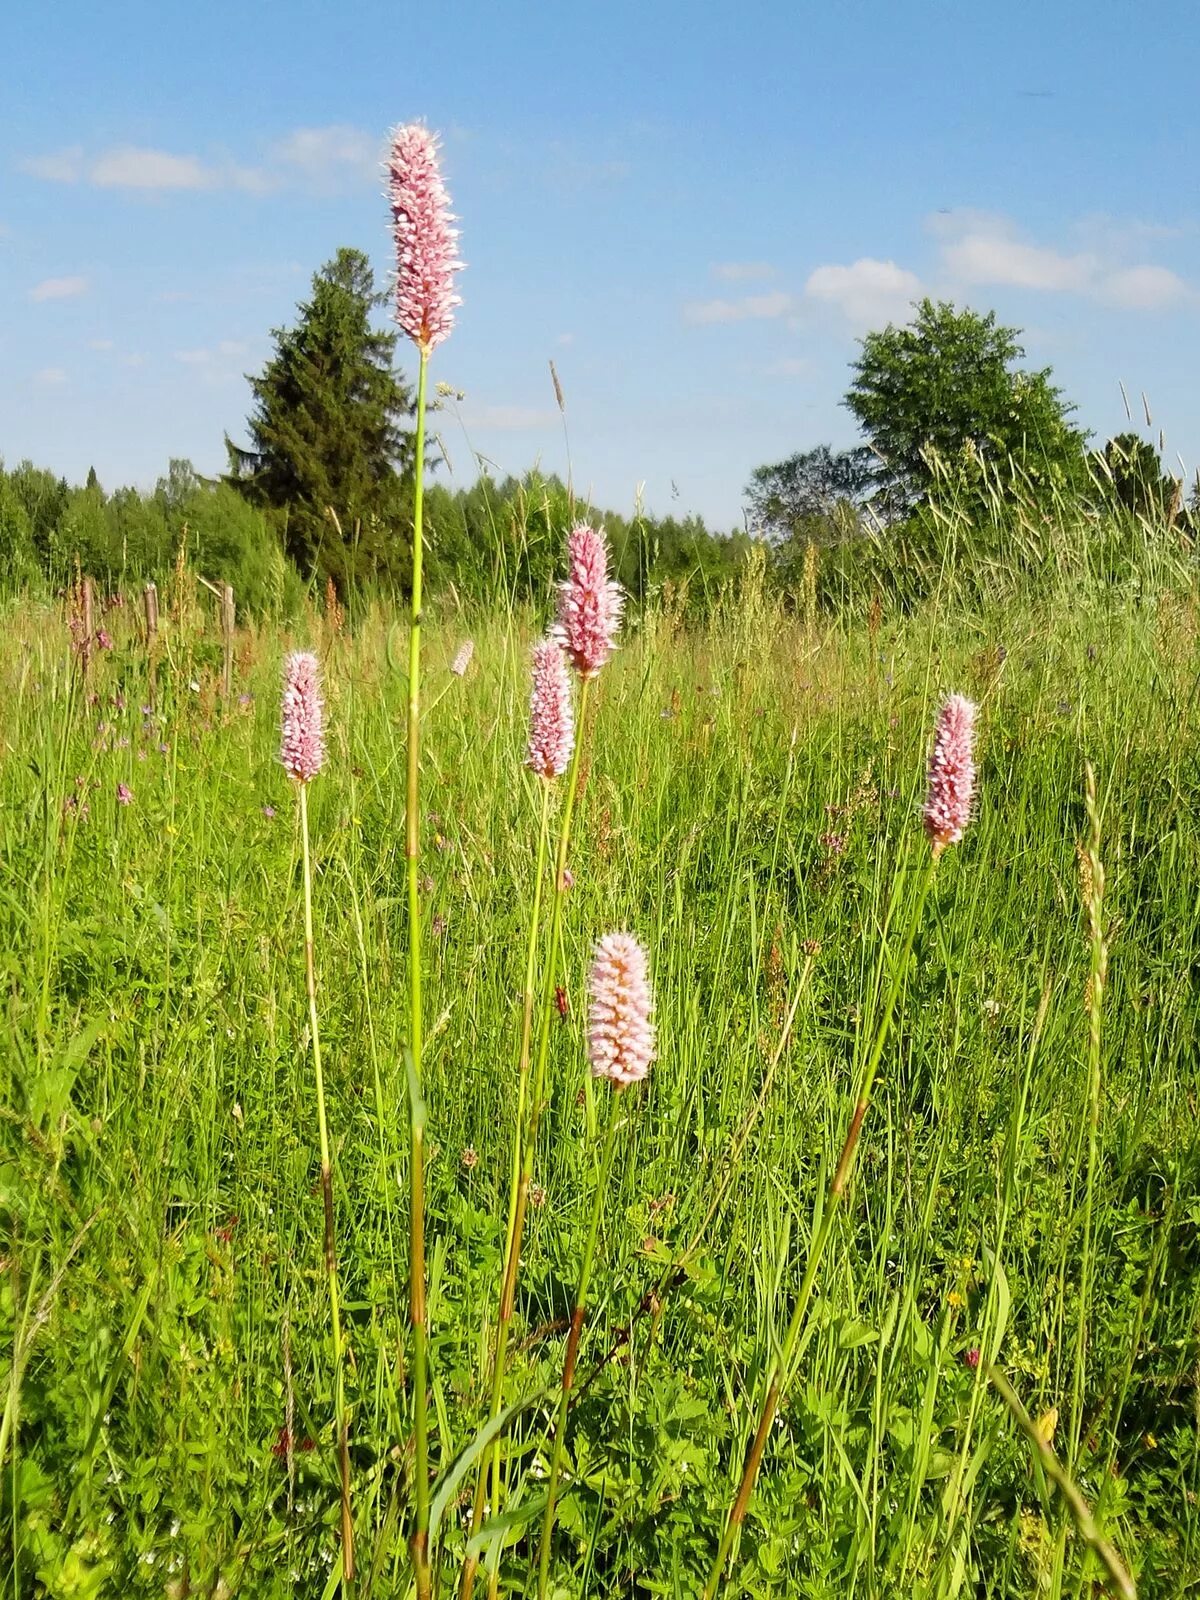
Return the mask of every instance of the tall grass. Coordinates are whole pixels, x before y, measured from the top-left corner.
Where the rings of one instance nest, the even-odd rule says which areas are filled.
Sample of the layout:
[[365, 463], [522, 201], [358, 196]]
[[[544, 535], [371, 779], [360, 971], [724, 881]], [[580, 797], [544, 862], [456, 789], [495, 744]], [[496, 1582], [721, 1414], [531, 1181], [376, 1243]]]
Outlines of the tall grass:
[[[988, 1377], [997, 1368], [1146, 1596], [1182, 1595], [1200, 1568], [1195, 970], [1200, 957], [1194, 703], [1200, 615], [1192, 590], [1155, 579], [1105, 587], [1087, 578], [968, 607], [942, 590], [913, 611], [804, 626], [759, 592], [689, 630], [651, 607], [592, 689], [580, 760], [572, 861], [504, 1389], [500, 1515], [485, 1514], [475, 1542], [505, 1593], [530, 1592], [574, 1282], [590, 1225], [590, 1167], [604, 1110], [582, 1063], [583, 967], [597, 931], [628, 926], [651, 951], [661, 1057], [614, 1153], [565, 1443], [549, 1572], [563, 1594], [695, 1595], [711, 1568], [845, 1136], [845, 1108], [880, 1005], [878, 953], [898, 850], [916, 833], [931, 710], [950, 687], [982, 703], [980, 811], [916, 934], [866, 1121], [744, 1525], [730, 1593], [1011, 1596], [1089, 1593], [1104, 1571]], [[404, 849], [407, 690], [390, 612], [367, 610], [343, 639], [313, 611], [291, 637], [244, 632], [234, 702], [219, 701], [220, 651], [193, 605], [166, 622], [152, 715], [143, 650], [129, 621], [81, 679], [56, 607], [11, 603], [0, 643], [0, 948], [4, 965], [0, 1203], [3, 1208], [3, 1592], [10, 1595], [325, 1595], [340, 1581], [337, 1434], [305, 1047], [306, 988], [294, 956], [302, 845], [276, 756], [279, 659], [292, 644], [322, 643], [332, 759], [307, 798], [345, 1337], [359, 1595], [407, 1595], [418, 1440], [406, 1341], [408, 935]], [[519, 1030], [542, 794], [522, 769], [527, 651], [541, 618], [472, 618], [476, 660], [464, 680], [448, 675], [462, 622], [426, 627], [422, 869], [432, 1568], [447, 1590], [466, 1552], [476, 1472], [489, 1452], [491, 1308], [504, 1254]], [[1103, 841], [1104, 898], [1084, 903], [1077, 853]], [[1107, 955], [1101, 1030], [1088, 1010], [1098, 937]], [[1086, 813], [1085, 762], [1097, 773], [1093, 823]]]

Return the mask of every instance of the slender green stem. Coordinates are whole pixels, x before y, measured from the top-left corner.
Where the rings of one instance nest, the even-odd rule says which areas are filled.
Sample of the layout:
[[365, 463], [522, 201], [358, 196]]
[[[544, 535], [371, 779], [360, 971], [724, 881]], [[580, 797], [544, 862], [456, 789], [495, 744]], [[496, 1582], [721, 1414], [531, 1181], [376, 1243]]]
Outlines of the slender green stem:
[[[576, 724], [576, 740], [569, 769], [561, 826], [555, 858], [548, 957], [543, 979], [537, 1054], [530, 1096], [527, 1101], [524, 1138], [516, 1200], [508, 1242], [501, 1305], [501, 1323], [506, 1347], [515, 1296], [527, 1203], [536, 1153], [537, 1134], [542, 1110], [555, 989], [561, 945], [563, 899], [572, 823], [576, 803], [590, 681], [582, 681]], [[465, 1559], [459, 1600], [466, 1600], [473, 1584], [475, 1568], [472, 1557]], [[477, 1487], [476, 1501], [482, 1518], [482, 1498]], [[498, 1381], [494, 1374], [493, 1386], [504, 1378], [501, 1370]], [[493, 1504], [493, 1515], [499, 1510], [498, 1504]]]
[[581, 1265], [564, 1362], [547, 1489], [547, 1499], [543, 1519], [539, 1560], [538, 1600], [545, 1600], [548, 1587], [552, 1535], [555, 1519], [557, 1491], [565, 1445], [566, 1424], [585, 1314], [586, 1300], [595, 1253], [599, 1225], [610, 1176], [619, 1113], [620, 1091], [616, 1087], [611, 1092], [608, 1121], [587, 1239]]
[[1112, 1545], [1101, 1532], [1083, 1496], [1046, 1441], [1003, 1372], [996, 1364], [988, 1363], [988, 1378], [1029, 1443], [1046, 1476], [1056, 1485], [1066, 1502], [1081, 1537], [1097, 1556], [1105, 1570], [1110, 1588], [1124, 1600], [1136, 1600], [1136, 1587]]
[[[501, 1280], [491, 1383], [489, 1419], [500, 1415], [519, 1249], [518, 1214], [523, 1220], [524, 1204], [519, 1205], [524, 1130], [527, 1108], [533, 1013], [536, 996], [536, 960], [540, 927], [543, 883], [548, 845], [551, 784], [542, 780], [534, 896], [528, 935], [518, 1067], [518, 1095], [514, 1123], [505, 1257]], [[477, 1475], [470, 1527], [470, 1537], [479, 1531], [485, 1510], [488, 1464], [486, 1456]], [[489, 1455], [494, 1505], [500, 1494], [501, 1441], [498, 1437]], [[472, 1592], [478, 1557], [465, 1556], [459, 1593], [466, 1598]]]
[[[416, 420], [411, 602], [408, 678], [407, 761], [405, 854], [406, 858], [409, 958], [409, 1049], [416, 1090], [422, 1089], [422, 1049], [423, 1043], [421, 969], [422, 964], [419, 883], [420, 658], [423, 552], [423, 500], [428, 349], [420, 352]], [[410, 1222], [409, 1311], [413, 1342], [413, 1371], [415, 1455], [415, 1518], [411, 1547], [418, 1600], [428, 1600], [431, 1590], [429, 1544], [428, 1369], [424, 1235], [424, 1113], [418, 1106], [418, 1095], [410, 1091]]]
[[1101, 1091], [1101, 1052], [1104, 990], [1107, 974], [1107, 949], [1103, 930], [1104, 870], [1100, 855], [1101, 831], [1094, 772], [1089, 762], [1085, 769], [1085, 800], [1089, 826], [1089, 840], [1084, 859], [1087, 867], [1086, 904], [1091, 955], [1088, 994], [1088, 1033], [1087, 1044], [1088, 1090], [1087, 1164], [1085, 1177], [1078, 1319], [1074, 1361], [1069, 1461], [1075, 1468], [1082, 1433], [1084, 1389], [1087, 1359], [1087, 1335], [1094, 1269], [1093, 1217]]
[[932, 852], [922, 873], [898, 961], [893, 964], [890, 982], [864, 1070], [851, 1120], [809, 1254], [806, 1269], [779, 1356], [774, 1363], [753, 1441], [747, 1454], [739, 1486], [703, 1594], [705, 1600], [713, 1600], [721, 1584], [729, 1555], [747, 1513], [769, 1433], [775, 1418], [840, 1201], [848, 1183], [861, 1130], [915, 939], [936, 866], [938, 856]]
[[348, 1594], [355, 1572], [349, 1460], [349, 1421], [344, 1388], [344, 1361], [336, 1255], [331, 1161], [316, 996], [312, 902], [312, 881], [306, 781], [299, 784], [303, 868], [306, 983], [315, 1078], [320, 1152], [320, 1175], [324, 1214], [324, 1260], [330, 1303], [341, 1500], [342, 1566], [344, 1591]]

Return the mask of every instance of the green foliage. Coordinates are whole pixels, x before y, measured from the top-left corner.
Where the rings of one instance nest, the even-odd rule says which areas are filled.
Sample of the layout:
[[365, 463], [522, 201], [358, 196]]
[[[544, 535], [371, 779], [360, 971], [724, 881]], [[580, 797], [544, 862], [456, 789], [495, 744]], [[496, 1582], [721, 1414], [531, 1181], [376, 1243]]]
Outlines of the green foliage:
[[1010, 462], [1047, 496], [1079, 484], [1083, 465], [1083, 435], [1067, 421], [1072, 409], [1052, 382], [1049, 368], [1031, 372], [1016, 367], [1023, 355], [1017, 330], [998, 325], [994, 312], [984, 314], [922, 299], [910, 324], [869, 333], [864, 339], [845, 401], [879, 460], [876, 475], [885, 505], [901, 510], [945, 494], [948, 483], [958, 494], [973, 494], [988, 468], [1008, 469]]
[[[313, 277], [311, 298], [300, 306], [296, 326], [274, 331], [275, 350], [262, 374], [250, 380], [255, 406], [248, 424], [251, 446], [244, 450], [226, 439], [230, 463], [229, 482], [252, 504], [271, 512], [289, 555], [304, 576], [332, 577], [341, 590], [365, 578], [402, 580], [406, 567], [404, 475], [411, 466], [411, 442], [403, 424], [410, 407], [409, 394], [393, 367], [398, 334], [373, 326], [372, 315], [385, 298], [376, 291], [371, 267], [364, 253], [344, 248]], [[340, 520], [340, 538], [330, 512]]]
[[1161, 521], [1177, 511], [1182, 499], [1180, 482], [1164, 471], [1160, 455], [1153, 445], [1131, 432], [1125, 432], [1109, 440], [1102, 451], [1092, 456], [1092, 472], [1102, 500], [1112, 507], [1119, 507], [1133, 516], [1153, 521]]
[[[597, 1151], [584, 1044], [588, 950], [597, 931], [629, 926], [652, 951], [661, 1057], [628, 1109], [603, 1220], [594, 1310], [584, 1331], [553, 1572], [561, 1593], [644, 1598], [699, 1592], [851, 1106], [853, 1052], [877, 1005], [876, 952], [898, 853], [914, 843], [932, 703], [952, 687], [984, 704], [978, 818], [942, 866], [799, 1362], [745, 1527], [734, 1594], [1020, 1600], [1053, 1587], [1061, 1514], [1040, 1496], [1024, 1444], [966, 1356], [995, 1348], [1035, 1417], [1060, 1407], [1057, 1447], [1068, 1450], [1085, 1163], [1087, 950], [1078, 886], [1084, 756], [1100, 774], [1110, 956], [1078, 1479], [1149, 1600], [1173, 1600], [1200, 1553], [1196, 1372], [1200, 1371], [1200, 1153], [1194, 1118], [1200, 821], [1190, 800], [1198, 737], [1189, 718], [1200, 632], [1195, 589], [1132, 557], [1122, 585], [1078, 565], [968, 607], [947, 582], [927, 606], [809, 631], [750, 583], [689, 629], [650, 599], [599, 682], [576, 838], [550, 1082], [516, 1310], [508, 1405], [555, 1383]], [[219, 648], [167, 621], [153, 689], [134, 623], [110, 617], [115, 639], [82, 688], [59, 616], [31, 600], [7, 605], [0, 658], [0, 823], [0, 955], [6, 999], [0, 1021], [0, 1343], [11, 1426], [0, 1484], [5, 1579], [13, 1596], [323, 1595], [336, 1549], [338, 1498], [301, 936], [294, 792], [277, 763], [279, 656], [296, 634], [246, 631], [232, 705], [214, 700]], [[425, 876], [430, 1314], [437, 1470], [476, 1440], [486, 1404], [480, 1381], [504, 1231], [523, 941], [532, 887], [537, 794], [522, 770], [528, 644], [545, 618], [540, 607], [475, 617], [476, 659], [462, 681], [447, 672], [463, 628], [429, 624]], [[404, 912], [403, 678], [388, 653], [397, 613], [381, 607], [325, 651], [332, 759], [311, 787], [317, 960], [349, 1345], [356, 1517], [364, 1594], [405, 1594], [413, 1396], [405, 1369]], [[500, 1592], [526, 1594], [547, 1445], [544, 1406], [521, 1411], [506, 1442]], [[700, 1226], [758, 1096], [764, 1105], [699, 1250], [653, 1312], [646, 1296]], [[197, 486], [179, 467], [152, 499], [166, 528], [195, 527]], [[454, 1484], [444, 1484], [440, 1592], [451, 1592], [464, 1538]], [[1061, 1593], [1096, 1590], [1074, 1537], [1063, 1538]], [[536, 528], [531, 489], [489, 506]], [[784, 1015], [798, 995], [794, 1035], [767, 1082]]]
[[872, 455], [864, 448], [835, 452], [826, 444], [804, 452], [797, 452], [783, 462], [756, 468], [745, 491], [750, 522], [761, 535], [781, 544], [792, 540], [798, 545], [812, 540], [821, 545], [835, 543], [851, 535], [858, 527], [860, 509], [873, 485]]

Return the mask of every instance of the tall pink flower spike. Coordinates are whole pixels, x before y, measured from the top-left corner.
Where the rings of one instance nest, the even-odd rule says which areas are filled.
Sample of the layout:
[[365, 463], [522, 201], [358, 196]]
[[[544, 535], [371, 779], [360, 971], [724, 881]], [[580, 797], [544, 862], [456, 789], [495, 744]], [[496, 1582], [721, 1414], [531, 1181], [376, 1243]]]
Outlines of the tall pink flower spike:
[[559, 619], [556, 634], [581, 678], [587, 679], [597, 675], [614, 650], [623, 607], [623, 596], [619, 585], [608, 578], [608, 553], [604, 532], [580, 524], [568, 534], [568, 575], [560, 590]]
[[574, 746], [574, 725], [570, 682], [565, 655], [555, 639], [547, 638], [534, 645], [527, 764], [541, 778], [549, 780], [562, 775], [570, 761]]
[[652, 1002], [648, 979], [646, 953], [636, 939], [622, 932], [605, 935], [596, 945], [591, 973], [588, 1048], [593, 1076], [608, 1078], [618, 1090], [645, 1078], [654, 1055], [655, 1032], [651, 1018]]
[[439, 166], [437, 137], [419, 123], [396, 128], [392, 135], [388, 161], [389, 196], [396, 249], [395, 322], [426, 356], [453, 331], [454, 308], [462, 302], [454, 291], [454, 274], [464, 266], [457, 256], [458, 233]]
[[319, 683], [319, 666], [316, 656], [309, 652], [294, 652], [286, 660], [282, 701], [281, 763], [290, 776], [302, 783], [308, 782], [321, 770], [325, 757], [323, 722], [323, 704]]
[[948, 697], [940, 710], [929, 768], [927, 796], [923, 812], [925, 828], [936, 856], [948, 845], [959, 842], [969, 822], [976, 777], [973, 754], [977, 707], [965, 697], [956, 694]]

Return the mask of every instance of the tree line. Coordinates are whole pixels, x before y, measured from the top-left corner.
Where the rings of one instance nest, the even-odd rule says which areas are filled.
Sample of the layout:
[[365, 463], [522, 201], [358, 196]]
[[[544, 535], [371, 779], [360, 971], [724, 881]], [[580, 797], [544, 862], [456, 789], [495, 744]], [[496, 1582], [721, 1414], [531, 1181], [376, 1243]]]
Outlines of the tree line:
[[[1001, 326], [993, 315], [924, 299], [906, 324], [869, 333], [863, 340], [844, 402], [863, 442], [843, 451], [823, 444], [755, 469], [745, 491], [745, 528], [728, 534], [710, 530], [699, 516], [627, 516], [577, 504], [568, 485], [539, 472], [497, 480], [485, 472], [468, 488], [452, 488], [434, 476], [425, 505], [430, 583], [462, 601], [520, 601], [545, 593], [555, 574], [564, 526], [584, 513], [605, 522], [620, 581], [636, 601], [671, 588], [700, 608], [737, 576], [751, 547], [763, 545], [771, 573], [783, 590], [800, 592], [818, 567], [827, 597], [884, 589], [915, 599], [947, 562], [1021, 561], [1069, 518], [1093, 521], [1097, 541], [1126, 547], [1130, 530], [1194, 538], [1197, 506], [1185, 507], [1182, 482], [1163, 469], [1160, 450], [1131, 429], [1094, 450], [1049, 370], [1026, 370], [1018, 330]], [[292, 326], [273, 330], [273, 350], [261, 374], [250, 378], [252, 407], [242, 444], [226, 436], [227, 469], [219, 478], [202, 478], [185, 461], [173, 461], [152, 492], [102, 489], [93, 470], [79, 487], [25, 461], [0, 473], [0, 574], [8, 583], [67, 582], [80, 569], [112, 587], [164, 576], [182, 553], [205, 577], [232, 583], [242, 606], [283, 614], [312, 586], [405, 593], [409, 575], [412, 466], [411, 391], [396, 365], [396, 334], [378, 323], [383, 300], [364, 254], [344, 248], [316, 274]]]

